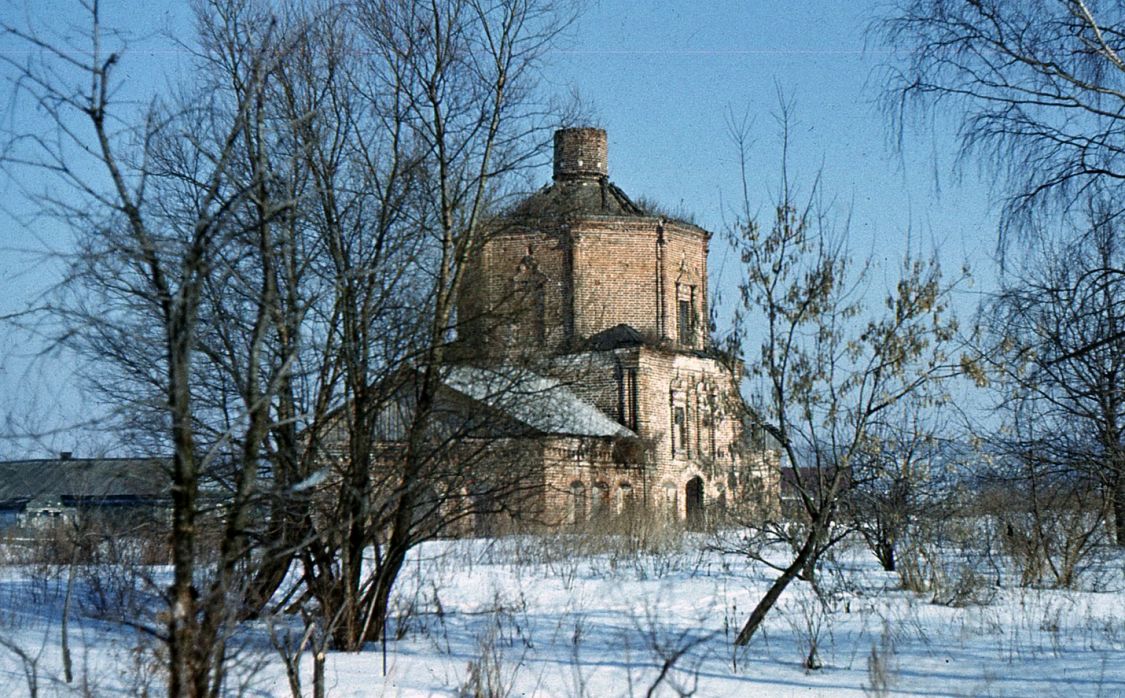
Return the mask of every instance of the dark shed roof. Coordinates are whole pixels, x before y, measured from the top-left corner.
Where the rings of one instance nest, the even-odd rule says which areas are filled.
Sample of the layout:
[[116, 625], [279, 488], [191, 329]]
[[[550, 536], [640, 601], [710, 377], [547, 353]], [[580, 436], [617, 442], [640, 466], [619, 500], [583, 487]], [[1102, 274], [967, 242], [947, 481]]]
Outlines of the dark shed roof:
[[68, 458], [0, 462], [0, 506], [20, 505], [36, 497], [54, 495], [71, 504], [82, 502], [91, 503], [136, 500], [154, 500], [168, 497], [170, 488], [169, 460], [161, 458], [129, 459], [79, 459]]

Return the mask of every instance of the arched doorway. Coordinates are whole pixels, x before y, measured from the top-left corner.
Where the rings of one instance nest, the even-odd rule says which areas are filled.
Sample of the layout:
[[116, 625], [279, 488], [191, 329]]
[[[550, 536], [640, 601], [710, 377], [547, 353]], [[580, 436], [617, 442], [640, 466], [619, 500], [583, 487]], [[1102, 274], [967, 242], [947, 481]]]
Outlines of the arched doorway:
[[703, 481], [701, 477], [696, 476], [687, 482], [685, 489], [685, 505], [686, 523], [689, 528], [699, 529], [703, 527], [704, 521], [704, 514], [703, 510], [704, 500], [704, 496], [703, 492], [704, 488]]

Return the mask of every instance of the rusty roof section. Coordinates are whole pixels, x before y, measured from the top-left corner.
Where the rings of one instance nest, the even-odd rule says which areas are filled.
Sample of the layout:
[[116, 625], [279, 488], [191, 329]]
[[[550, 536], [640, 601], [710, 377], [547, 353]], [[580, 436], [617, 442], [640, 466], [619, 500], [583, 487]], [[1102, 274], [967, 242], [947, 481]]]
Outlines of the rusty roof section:
[[540, 218], [569, 219], [590, 216], [650, 217], [649, 213], [644, 210], [606, 177], [595, 178], [561, 179], [554, 181], [518, 204], [509, 214], [514, 219], [536, 219]]

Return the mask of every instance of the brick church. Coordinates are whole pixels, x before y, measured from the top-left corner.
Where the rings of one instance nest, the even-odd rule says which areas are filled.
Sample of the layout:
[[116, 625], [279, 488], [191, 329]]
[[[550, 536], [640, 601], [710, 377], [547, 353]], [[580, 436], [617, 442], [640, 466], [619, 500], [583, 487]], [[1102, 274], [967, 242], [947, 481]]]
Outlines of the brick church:
[[[713, 348], [709, 332], [707, 259], [710, 233], [696, 225], [645, 210], [608, 179], [606, 131], [594, 128], [570, 128], [555, 133], [553, 182], [521, 202], [495, 224], [476, 252], [459, 298], [459, 350], [464, 362], [451, 369], [445, 387], [465, 399], [502, 412], [527, 428], [519, 468], [541, 482], [534, 507], [548, 523], [557, 525], [647, 512], [697, 525], [714, 512], [777, 506], [776, 454], [765, 446], [739, 393], [740, 363]], [[518, 365], [521, 375], [504, 391], [490, 389], [491, 376], [510, 373]]]

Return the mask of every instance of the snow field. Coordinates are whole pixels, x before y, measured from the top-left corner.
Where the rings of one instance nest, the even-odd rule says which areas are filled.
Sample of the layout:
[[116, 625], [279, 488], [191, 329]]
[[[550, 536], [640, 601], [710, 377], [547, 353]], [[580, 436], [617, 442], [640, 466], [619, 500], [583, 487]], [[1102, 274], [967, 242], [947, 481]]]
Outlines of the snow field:
[[[642, 550], [624, 541], [571, 535], [434, 542], [416, 548], [399, 582], [385, 655], [379, 642], [360, 653], [327, 653], [326, 672], [328, 696], [492, 695], [497, 696], [838, 696], [913, 695], [938, 696], [1125, 695], [1125, 563], [1120, 555], [1105, 558], [1084, 590], [1030, 589], [987, 583], [986, 603], [955, 607], [931, 602], [935, 594], [901, 591], [896, 574], [882, 571], [867, 550], [855, 543], [839, 549], [820, 576], [820, 597], [804, 582], [792, 584], [748, 648], [734, 648], [731, 641], [772, 578], [772, 570], [737, 555], [716, 552], [712, 535], [684, 533]], [[118, 574], [140, 590], [123, 598], [131, 616], [114, 617], [92, 579], [104, 579], [107, 571], [75, 573], [69, 608], [67, 638], [72, 661], [72, 682], [65, 682], [62, 623], [69, 568], [20, 562], [9, 554], [0, 570], [0, 695], [29, 695], [34, 684], [41, 695], [162, 695], [159, 642], [134, 625], [156, 624], [148, 609], [159, 608], [153, 591], [167, 578], [167, 569], [153, 566], [134, 576]], [[284, 615], [239, 626], [232, 635], [229, 694], [290, 696], [280, 647], [298, 645], [304, 631], [299, 617]], [[312, 658], [306, 651], [297, 663], [305, 695], [311, 695]], [[813, 642], [822, 668], [804, 668]]]

